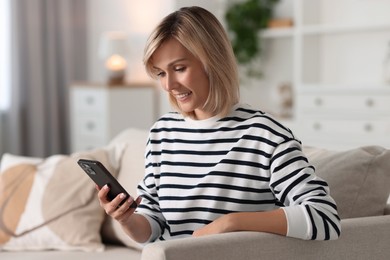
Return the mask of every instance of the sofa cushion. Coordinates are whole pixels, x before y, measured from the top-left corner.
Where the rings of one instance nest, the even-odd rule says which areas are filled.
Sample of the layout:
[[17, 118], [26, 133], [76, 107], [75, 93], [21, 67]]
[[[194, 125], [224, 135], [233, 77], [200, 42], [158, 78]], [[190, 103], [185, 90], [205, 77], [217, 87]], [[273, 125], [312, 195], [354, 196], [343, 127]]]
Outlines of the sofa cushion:
[[74, 154], [70, 156], [60, 155], [54, 155], [43, 159], [17, 156], [9, 154], [3, 155], [1, 163], [0, 182], [0, 250], [39, 250], [52, 249], [71, 250], [100, 251], [104, 248], [100, 238], [100, 230], [104, 217], [103, 212], [96, 197], [96, 191], [93, 183], [77, 164], [78, 158], [95, 159], [102, 161], [110, 171], [114, 171], [109, 159], [109, 154], [105, 150], [101, 149], [93, 151]]
[[390, 151], [384, 148], [377, 146], [368, 146], [344, 151], [333, 151], [309, 147], [304, 147], [304, 151], [307, 156], [316, 169], [316, 174], [328, 182], [330, 189], [331, 195], [335, 200], [337, 204], [339, 214], [341, 218], [349, 218], [380, 215], [383, 215], [390, 190]]

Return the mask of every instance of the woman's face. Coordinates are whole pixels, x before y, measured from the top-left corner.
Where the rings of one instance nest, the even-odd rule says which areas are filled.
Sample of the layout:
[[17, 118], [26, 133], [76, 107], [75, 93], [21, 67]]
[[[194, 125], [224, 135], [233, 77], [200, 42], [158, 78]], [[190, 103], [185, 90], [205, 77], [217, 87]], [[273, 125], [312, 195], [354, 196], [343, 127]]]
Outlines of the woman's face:
[[165, 42], [156, 50], [152, 56], [152, 62], [154, 70], [160, 81], [161, 85], [177, 103], [181, 110], [187, 113], [193, 112], [195, 119], [201, 120], [214, 116], [209, 112], [204, 110], [203, 107], [209, 95], [209, 79], [201, 62], [194, 56], [180, 43], [175, 39], [170, 39]]

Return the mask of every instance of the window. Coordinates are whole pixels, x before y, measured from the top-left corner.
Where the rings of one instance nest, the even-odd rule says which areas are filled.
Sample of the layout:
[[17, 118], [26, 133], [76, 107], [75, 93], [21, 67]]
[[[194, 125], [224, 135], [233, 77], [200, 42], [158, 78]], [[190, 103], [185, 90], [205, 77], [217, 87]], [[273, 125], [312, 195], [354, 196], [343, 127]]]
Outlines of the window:
[[10, 46], [10, 0], [0, 0], [0, 110], [5, 110], [9, 107], [10, 103], [11, 79], [10, 75], [11, 71], [10, 69], [11, 65], [10, 54], [11, 51]]

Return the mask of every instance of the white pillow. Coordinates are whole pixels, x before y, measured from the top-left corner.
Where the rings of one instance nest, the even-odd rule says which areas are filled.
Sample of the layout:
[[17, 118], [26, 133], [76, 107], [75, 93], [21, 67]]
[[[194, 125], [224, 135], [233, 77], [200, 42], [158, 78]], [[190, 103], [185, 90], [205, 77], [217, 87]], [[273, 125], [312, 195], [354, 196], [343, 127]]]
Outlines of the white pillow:
[[339, 216], [343, 219], [351, 218], [383, 215], [385, 210], [390, 191], [390, 150], [377, 146], [366, 146], [344, 151], [333, 151], [310, 147], [304, 147], [304, 152], [308, 157], [310, 162], [315, 166], [317, 175], [324, 179], [329, 184], [331, 196], [335, 199], [338, 209]]

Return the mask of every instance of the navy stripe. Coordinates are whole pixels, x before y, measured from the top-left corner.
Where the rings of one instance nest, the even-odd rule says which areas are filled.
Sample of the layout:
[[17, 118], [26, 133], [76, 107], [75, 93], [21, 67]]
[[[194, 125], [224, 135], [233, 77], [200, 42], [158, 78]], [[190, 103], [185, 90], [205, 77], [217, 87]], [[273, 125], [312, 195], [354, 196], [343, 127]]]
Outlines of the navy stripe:
[[271, 158], [272, 155], [261, 150], [254, 149], [248, 148], [238, 147], [234, 147], [234, 148], [230, 150], [232, 151], [246, 153], [261, 155], [267, 158]]
[[305, 205], [306, 210], [309, 216], [311, 225], [312, 227], [312, 235], [311, 240], [315, 240], [317, 237], [317, 228], [314, 222], [313, 215], [312, 215], [310, 207], [307, 205]]
[[282, 164], [274, 168], [274, 173], [277, 172], [282, 169], [298, 161], [303, 161], [308, 162], [306, 158], [302, 156], [297, 156], [299, 157], [292, 158], [286, 161]]
[[217, 196], [198, 195], [196, 196], [188, 196], [184, 197], [176, 196], [168, 196], [160, 197], [160, 201], [175, 201], [196, 200], [201, 200], [220, 201], [247, 205], [268, 204], [275, 204], [275, 199], [269, 200], [245, 200], [233, 198]]
[[224, 184], [212, 183], [199, 183], [201, 184], [194, 185], [174, 184], [162, 184], [157, 188], [160, 189], [182, 189], [186, 190], [198, 188], [215, 188], [231, 190], [242, 191], [248, 192], [263, 193], [267, 193], [271, 191], [268, 189], [259, 189], [247, 187], [236, 186]]
[[137, 209], [139, 208], [140, 209], [146, 209], [155, 213], [158, 214], [160, 213], [160, 210], [156, 209], [152, 207], [148, 207], [147, 205], [142, 204], [138, 206]]
[[234, 138], [212, 139], [194, 140], [180, 139], [176, 139], [162, 138], [161, 140], [157, 140], [151, 139], [150, 142], [152, 144], [173, 143], [182, 144], [214, 144], [233, 143], [237, 143], [240, 139], [243, 140], [257, 141], [258, 142], [265, 143], [274, 147], [278, 145], [277, 143], [265, 138], [259, 136], [245, 135], [240, 138]]
[[320, 193], [317, 193], [316, 196], [325, 196], [326, 194], [326, 192], [324, 188], [322, 187], [318, 187], [311, 189], [307, 191], [293, 197], [294, 202], [295, 201], [299, 199], [301, 197], [307, 194], [311, 193], [315, 191], [320, 191]]
[[216, 165], [216, 163], [204, 163], [186, 162], [177, 162], [165, 161], [161, 161], [161, 165], [179, 166], [180, 167], [184, 166], [185, 167], [212, 167]]
[[[171, 150], [163, 149], [160, 153], [160, 151], [151, 152], [147, 153], [150, 154], [154, 156], [158, 156], [164, 154], [169, 154], [178, 155], [182, 154], [189, 155], [226, 155], [229, 151], [229, 150], [208, 151], [204, 151], [184, 150]], [[272, 155], [263, 151], [255, 149], [238, 147], [233, 147], [230, 151], [253, 154], [260, 155], [261, 155], [267, 158], [271, 158]]]
[[265, 113], [259, 110], [248, 109], [240, 107], [236, 109], [236, 111], [240, 111], [245, 112], [251, 114], [259, 113], [261, 114], [265, 114]]
[[[142, 198], [144, 198], [148, 200], [150, 204], [154, 205], [158, 205], [159, 204], [155, 199], [154, 197], [146, 193], [143, 193], [142, 196]], [[138, 186], [138, 189], [145, 191], [144, 190], [141, 186]]]
[[162, 121], [169, 122], [167, 121], [178, 122], [183, 122], [186, 120], [182, 119], [175, 118], [169, 117], [163, 117], [161, 118], [157, 121]]
[[317, 213], [318, 214], [322, 217], [323, 222], [324, 230], [325, 235], [324, 240], [329, 240], [330, 238], [330, 234], [328, 220], [330, 220], [325, 214], [320, 211], [316, 209], [314, 209]]
[[212, 222], [212, 221], [204, 219], [183, 219], [179, 220], [170, 220], [167, 222], [171, 225], [179, 225], [193, 223], [200, 224], [204, 224], [206, 225]]
[[[173, 177], [186, 178], [203, 178], [207, 176], [219, 176], [235, 178], [248, 179], [257, 181], [268, 182], [270, 181], [270, 178], [257, 175], [252, 175], [240, 173], [232, 172], [215, 171], [211, 171], [211, 172], [203, 174], [194, 174], [192, 173], [188, 174], [173, 172], [163, 172], [162, 171], [161, 176]], [[161, 177], [157, 175], [153, 177], [157, 179]]]
[[223, 159], [225, 160], [221, 160], [220, 163], [230, 164], [235, 165], [248, 166], [263, 169], [268, 170], [270, 168], [269, 165], [264, 165], [260, 163], [249, 161], [236, 160], [230, 159]]
[[[328, 224], [329, 222], [338, 235], [339, 236], [341, 235], [341, 231], [337, 225], [324, 213], [320, 211], [318, 211], [320, 216], [326, 220]], [[338, 219], [338, 216], [337, 217]], [[329, 236], [330, 238], [330, 235]]]
[[213, 208], [203, 207], [190, 207], [186, 208], [163, 208], [162, 211], [164, 213], [187, 212], [207, 212], [219, 214], [227, 214], [235, 212], [235, 211], [228, 210], [222, 209]]
[[235, 143], [240, 139], [238, 138], [234, 138], [216, 139], [212, 139], [196, 140], [176, 139], [163, 138], [160, 140], [155, 140], [151, 139], [151, 144], [173, 143], [181, 144], [179, 143], [188, 144], [203, 144], [228, 143]]
[[202, 151], [184, 150], [168, 150], [164, 149], [160, 152], [152, 152], [151, 154], [154, 156], [158, 156], [162, 154], [182, 155], [184, 154], [185, 155], [225, 155], [229, 152], [228, 150], [214, 151]]
[[185, 166], [186, 167], [213, 167], [217, 164], [223, 164], [221, 163], [228, 164], [237, 165], [254, 167], [257, 168], [268, 170], [270, 167], [267, 165], [262, 165], [264, 164], [249, 161], [245, 161], [228, 159], [225, 159], [215, 163], [210, 163], [190, 162], [182, 162], [162, 161], [160, 165], [180, 166], [179, 167]]
[[269, 120], [273, 123], [275, 124], [286, 131], [292, 134], [291, 130], [280, 123], [271, 117], [267, 116], [264, 112], [258, 111], [251, 111], [251, 115], [252, 114], [260, 113], [260, 115], [252, 115], [249, 117], [243, 117], [245, 118], [235, 116], [231, 117], [227, 117], [218, 121], [223, 122], [234, 121], [237, 122], [243, 122], [256, 118], [265, 118]]
[[311, 202], [325, 204], [330, 206], [336, 210], [337, 210], [337, 206], [333, 203], [332, 203], [329, 201], [324, 200], [315, 198], [312, 198], [307, 200]]
[[283, 193], [280, 199], [284, 204], [286, 199], [286, 198], [289, 192], [300, 183], [304, 183], [302, 182], [311, 175], [308, 174], [303, 174], [284, 189]]
[[281, 184], [282, 183], [295, 176], [304, 168], [300, 168], [302, 169], [298, 169], [287, 175], [277, 181], [274, 182], [270, 185], [274, 188]]
[[279, 158], [280, 158], [286, 155], [287, 154], [298, 150], [299, 151], [301, 150], [297, 147], [290, 147], [292, 148], [285, 149], [279, 153], [273, 156], [270, 163], [272, 165], [273, 162]]
[[324, 187], [328, 187], [328, 185], [325, 181], [319, 180], [311, 180], [307, 183], [310, 184], [315, 185], [319, 185]]
[[174, 232], [170, 232], [170, 234], [172, 237], [175, 236], [188, 235], [192, 235], [193, 233], [193, 231], [191, 230], [181, 230], [183, 231]]
[[241, 137], [242, 140], [246, 140], [257, 141], [263, 143], [265, 143], [273, 147], [276, 147], [278, 144], [277, 143], [263, 137], [250, 135], [245, 135]]

